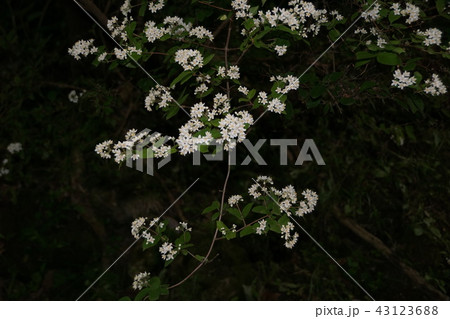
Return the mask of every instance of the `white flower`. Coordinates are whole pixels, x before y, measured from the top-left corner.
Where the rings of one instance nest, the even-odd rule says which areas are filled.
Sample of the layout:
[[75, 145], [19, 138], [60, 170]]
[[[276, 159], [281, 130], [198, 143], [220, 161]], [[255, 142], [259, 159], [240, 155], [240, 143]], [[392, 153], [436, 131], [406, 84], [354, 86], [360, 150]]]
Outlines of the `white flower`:
[[380, 37], [378, 37], [377, 40], [377, 46], [381, 48], [384, 48], [385, 46], [386, 43], [387, 45], [387, 41], [384, 39]]
[[423, 43], [425, 46], [429, 46], [434, 44], [439, 45], [441, 44], [442, 33], [443, 32], [436, 28], [430, 28], [423, 32], [421, 31], [416, 32], [418, 33], [418, 34], [426, 37], [423, 42]]
[[201, 51], [190, 49], [181, 49], [176, 51], [175, 56], [175, 62], [176, 62], [182, 66], [184, 70], [192, 70], [197, 67], [200, 68], [203, 66], [203, 58], [200, 52]]
[[144, 32], [148, 41], [152, 43], [157, 40], [164, 36], [168, 30], [164, 29], [166, 28], [161, 28], [157, 27], [155, 22], [153, 21], [149, 21], [145, 23], [145, 27]]
[[266, 105], [268, 103], [267, 94], [267, 93], [262, 91], [258, 93], [258, 102], [261, 104]]
[[211, 41], [213, 41], [214, 38], [212, 33], [208, 30], [202, 26], [197, 26], [189, 31], [189, 36], [194, 37], [198, 37], [196, 38], [202, 39], [206, 38], [210, 40]]
[[315, 192], [308, 189], [304, 191], [303, 190], [302, 194], [305, 198], [305, 200], [299, 202], [299, 207], [295, 213], [296, 215], [301, 217], [302, 216], [306, 214], [311, 213], [314, 209], [316, 205], [318, 200], [318, 196]]
[[149, 244], [153, 244], [155, 242], [155, 238], [150, 234], [151, 233], [145, 230], [142, 234], [142, 238], [146, 239], [146, 243]]
[[130, 0], [125, 0], [121, 7], [120, 8], [121, 13], [125, 16], [127, 16], [131, 11], [131, 5]]
[[230, 66], [227, 72], [228, 77], [231, 79], [238, 79], [240, 78], [239, 67], [235, 65], [231, 65], [233, 66]]
[[416, 83], [416, 78], [413, 76], [411, 76], [410, 72], [406, 71], [402, 73], [400, 69], [397, 69], [394, 73], [394, 80], [392, 80], [391, 86], [393, 86], [403, 90], [403, 88], [413, 85]]
[[258, 191], [259, 185], [257, 184], [253, 184], [248, 190], [249, 194], [256, 199], [257, 198], [263, 195]]
[[358, 28], [353, 32], [356, 34], [367, 34], [367, 30], [363, 28]]
[[278, 56], [283, 56], [287, 51], [287, 46], [285, 45], [276, 45], [274, 49], [276, 52]]
[[197, 103], [191, 108], [190, 112], [190, 116], [193, 118], [200, 118], [203, 114], [204, 112], [207, 108], [203, 102], [199, 102], [201, 103]]
[[219, 125], [221, 135], [221, 139], [217, 142], [227, 142], [224, 146], [224, 150], [229, 150], [234, 148], [236, 143], [235, 140], [241, 142], [245, 139], [246, 135], [246, 125], [250, 125], [253, 124], [253, 117], [246, 111], [240, 111], [233, 114], [227, 114], [224, 118], [220, 120]]
[[205, 93], [208, 89], [207, 85], [205, 83], [201, 83], [198, 87], [195, 88], [194, 93], [195, 95], [200, 94]]
[[151, 88], [145, 100], [145, 108], [149, 111], [151, 111], [153, 105], [157, 104], [159, 108], [163, 108], [167, 107], [172, 99], [168, 88], [165, 87], [160, 85], [156, 85], [156, 87]]
[[97, 144], [95, 148], [95, 152], [102, 158], [108, 159], [111, 158], [111, 154], [110, 156], [111, 150], [111, 146], [113, 145], [113, 141], [112, 140], [108, 140], [101, 143]]
[[406, 23], [410, 24], [414, 22], [419, 20], [420, 8], [410, 3], [407, 3], [405, 9], [401, 11], [401, 15], [404, 16], [408, 16], [408, 18], [406, 21]]
[[76, 42], [73, 46], [73, 47], [68, 49], [68, 53], [73, 56], [76, 60], [80, 60], [82, 55], [83, 56], [87, 56], [90, 54], [97, 52], [98, 48], [93, 45], [94, 40], [92, 39], [88, 39], [90, 40], [80, 40]]
[[400, 3], [393, 3], [390, 8], [392, 9], [395, 15], [401, 15]]
[[141, 228], [145, 228], [146, 218], [144, 217], [139, 217], [132, 222], [131, 227], [131, 232], [132, 236], [136, 239], [140, 238], [141, 235], [140, 232], [143, 229]]
[[432, 74], [432, 78], [425, 81], [426, 86], [424, 90], [425, 93], [435, 96], [447, 93], [447, 90], [443, 83], [437, 74]]
[[14, 143], [10, 143], [7, 147], [6, 150], [12, 154], [22, 151], [22, 144], [18, 142]]
[[74, 103], [78, 103], [79, 99], [79, 97], [76, 92], [77, 91], [73, 90], [68, 94], [68, 98], [70, 102]]
[[117, 48], [114, 48], [114, 53], [117, 59], [121, 60], [125, 60], [127, 57], [127, 52], [128, 51]]
[[105, 52], [101, 53], [98, 57], [98, 61], [100, 62], [104, 61], [107, 55], [107, 52]]
[[298, 239], [298, 234], [296, 231], [292, 236], [291, 231], [294, 230], [294, 225], [290, 222], [289, 221], [286, 225], [282, 225], [281, 228], [281, 236], [285, 241], [285, 247], [291, 249], [293, 248], [296, 243]]
[[245, 95], [248, 95], [249, 91], [248, 88], [247, 88], [243, 86], [239, 86], [238, 89], [239, 92]]
[[163, 260], [168, 261], [173, 260], [175, 256], [178, 251], [175, 249], [174, 248], [172, 243], [164, 242], [160, 248], [159, 247], [159, 251]]
[[184, 231], [191, 232], [192, 230], [192, 228], [187, 226], [189, 225], [185, 222], [179, 222], [179, 225], [174, 229], [177, 231]]
[[6, 175], [8, 175], [10, 171], [8, 171], [10, 170], [4, 167], [1, 167], [0, 170], [0, 177]]
[[148, 8], [150, 12], [155, 13], [163, 8], [165, 4], [164, 1], [165, 0], [150, 0], [149, 5], [148, 3]]
[[285, 106], [287, 106], [277, 98], [273, 98], [269, 103], [267, 106], [267, 109], [272, 112], [280, 114], [285, 110]]
[[380, 6], [377, 2], [371, 9], [362, 13], [361, 16], [366, 21], [373, 21], [377, 20], [380, 16]]
[[256, 229], [256, 234], [261, 235], [262, 235], [262, 234], [266, 228], [267, 224], [266, 220], [262, 220], [258, 222], [259, 225]]
[[148, 285], [148, 281], [150, 276], [150, 273], [144, 272], [136, 275], [135, 275], [133, 284], [132, 285], [133, 289], [137, 290], [141, 290], [142, 289]]
[[232, 207], [237, 204], [238, 204], [239, 201], [243, 201], [243, 199], [241, 195], [233, 195], [228, 198], [228, 204]]

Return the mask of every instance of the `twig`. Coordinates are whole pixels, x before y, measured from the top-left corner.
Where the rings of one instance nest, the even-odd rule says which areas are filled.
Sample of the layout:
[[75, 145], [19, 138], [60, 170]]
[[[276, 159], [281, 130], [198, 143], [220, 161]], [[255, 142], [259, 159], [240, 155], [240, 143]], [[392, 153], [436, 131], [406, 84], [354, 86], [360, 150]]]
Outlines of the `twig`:
[[[216, 229], [208, 251], [203, 260], [192, 272], [183, 279], [177, 283], [169, 287], [168, 289], [171, 289], [176, 287], [182, 284], [186, 281], [199, 270], [202, 266], [208, 262], [208, 259], [217, 240], [218, 233], [219, 229], [216, 227]], [[227, 174], [224, 183], [222, 193], [220, 211], [218, 221], [221, 221], [223, 214], [224, 202], [228, 181], [230, 174], [231, 169], [230, 160], [230, 156], [229, 154], [228, 161]]]

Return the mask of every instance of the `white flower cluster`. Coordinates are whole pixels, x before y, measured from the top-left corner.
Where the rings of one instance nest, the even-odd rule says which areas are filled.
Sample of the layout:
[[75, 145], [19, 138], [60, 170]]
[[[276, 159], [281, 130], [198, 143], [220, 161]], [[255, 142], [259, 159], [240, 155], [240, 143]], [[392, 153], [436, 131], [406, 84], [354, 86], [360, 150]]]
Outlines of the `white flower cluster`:
[[124, 41], [127, 41], [128, 37], [126, 32], [125, 29], [128, 24], [128, 23], [132, 21], [132, 18], [128, 18], [126, 15], [123, 20], [119, 24], [119, 19], [115, 16], [112, 17], [112, 18], [107, 21], [107, 28], [110, 32], [110, 35], [114, 38], [120, 37], [119, 38]]
[[198, 135], [194, 137], [194, 134], [198, 132], [200, 128], [204, 127], [203, 123], [197, 119], [191, 119], [179, 129], [179, 136], [176, 140], [177, 145], [181, 155], [189, 154], [195, 152], [198, 148], [199, 145], [203, 144], [207, 144], [213, 139], [210, 132], [205, 132], [204, 136]]
[[256, 229], [256, 234], [261, 235], [262, 235], [265, 230], [267, 226], [267, 222], [266, 220], [262, 220], [258, 222], [258, 227]]
[[223, 66], [219, 66], [217, 73], [218, 76], [224, 78], [228, 77], [230, 79], [239, 79], [240, 77], [240, 70], [238, 66], [234, 65], [233, 65], [229, 67], [228, 70]]
[[243, 201], [243, 199], [241, 195], [233, 195], [228, 198], [228, 203], [232, 208], [233, 206], [238, 204], [238, 202]]
[[188, 226], [187, 222], [179, 222], [179, 225], [174, 229], [177, 231], [182, 231], [191, 232], [192, 230], [192, 228]]
[[125, 0], [121, 6], [120, 9], [121, 13], [125, 16], [126, 16], [131, 13], [131, 1], [129, 0]]
[[136, 275], [135, 274], [134, 280], [132, 285], [133, 289], [137, 290], [141, 290], [142, 289], [148, 285], [148, 281], [150, 277], [150, 273], [144, 272]]
[[73, 103], [78, 103], [79, 99], [84, 93], [84, 91], [83, 91], [78, 94], [77, 93], [75, 90], [72, 90], [68, 95], [68, 100]]
[[14, 143], [11, 143], [7, 146], [6, 150], [12, 154], [17, 153], [21, 151], [22, 151], [22, 144], [18, 142]]
[[163, 260], [168, 261], [173, 260], [175, 256], [178, 252], [180, 250], [175, 249], [172, 243], [165, 242], [160, 246], [159, 251]]
[[114, 160], [118, 163], [123, 162], [128, 155], [133, 160], [137, 160], [141, 154], [133, 152], [133, 148], [137, 147], [139, 149], [148, 153], [152, 152], [153, 157], [160, 158], [169, 156], [171, 152], [171, 146], [164, 144], [175, 139], [172, 137], [163, 136], [159, 133], [154, 133], [150, 136], [148, 131], [143, 131], [137, 134], [137, 129], [132, 129], [127, 132], [125, 141], [120, 141], [115, 144], [110, 140], [105, 141], [96, 145], [95, 152], [103, 158], [108, 159], [112, 157], [111, 154], [114, 154]]
[[295, 214], [300, 217], [313, 211], [317, 203], [318, 199], [318, 194], [308, 189], [304, 191], [303, 190], [302, 194], [305, 198], [305, 200], [299, 202], [299, 206]]
[[158, 27], [155, 22], [150, 20], [146, 22], [144, 32], [149, 42], [152, 43], [166, 35], [176, 36], [181, 37], [183, 33], [190, 37], [200, 39], [207, 39], [213, 41], [214, 38], [212, 33], [208, 30], [202, 26], [198, 26], [193, 28], [191, 23], [186, 23], [182, 18], [175, 16], [167, 16], [163, 22], [163, 26]]
[[[320, 32], [321, 25], [329, 21], [327, 14], [327, 10], [316, 9], [315, 5], [311, 2], [300, 0], [293, 0], [288, 3], [289, 7], [287, 9], [276, 7], [266, 12], [259, 11], [258, 15], [260, 18], [260, 22], [254, 24], [259, 25], [267, 22], [271, 27], [275, 27], [281, 24], [285, 25], [293, 31], [298, 31], [300, 36], [307, 38], [311, 34], [316, 35]], [[310, 24], [307, 26], [308, 19], [311, 19]], [[336, 12], [339, 19], [340, 15]]]
[[148, 8], [150, 12], [155, 13], [163, 8], [165, 4], [165, 1], [163, 0], [151, 0], [148, 5]]
[[365, 21], [374, 21], [380, 18], [380, 10], [381, 8], [379, 4], [377, 2], [371, 9], [362, 13], [361, 16]]
[[157, 103], [158, 108], [164, 108], [168, 106], [170, 101], [174, 100], [173, 99], [168, 88], [160, 85], [159, 84], [152, 88], [151, 88], [146, 98], [145, 99], [145, 107], [148, 111], [152, 111], [152, 106], [156, 105]]
[[194, 91], [194, 94], [200, 94], [204, 93], [209, 89], [207, 85], [207, 83], [210, 83], [211, 81], [211, 76], [207, 74], [201, 74], [196, 77], [196, 82], [200, 83], [199, 86], [196, 87]]
[[256, 199], [262, 196], [262, 193], [258, 191], [260, 190], [265, 193], [268, 192], [268, 188], [265, 186], [268, 184], [273, 185], [273, 181], [271, 177], [267, 176], [258, 176], [256, 180], [256, 183], [252, 185], [251, 186], [248, 191], [250, 195]]
[[406, 23], [410, 24], [414, 22], [419, 20], [420, 16], [420, 8], [410, 3], [406, 3], [406, 6], [403, 10], [400, 6], [400, 3], [393, 3], [391, 7], [390, 7], [393, 11], [395, 15], [400, 15], [404, 17], [408, 17], [406, 21]]
[[283, 56], [287, 51], [287, 46], [285, 45], [276, 45], [274, 49], [276, 52], [278, 56]]
[[192, 49], [181, 49], [176, 51], [175, 56], [175, 62], [176, 62], [182, 66], [185, 71], [188, 70], [192, 70], [195, 68], [201, 68], [203, 65], [203, 57], [200, 52], [200, 51]]
[[189, 31], [189, 36], [198, 38], [199, 39], [208, 39], [212, 42], [214, 38], [212, 33], [208, 30], [202, 26], [197, 26]]
[[[14, 154], [19, 152], [22, 151], [22, 144], [18, 142], [14, 143], [10, 143], [6, 148], [9, 153]], [[10, 171], [6, 166], [7, 165], [9, 161], [5, 158], [2, 162], [2, 166], [0, 168], [0, 177], [6, 175], [8, 175]]]
[[146, 225], [147, 218], [145, 217], [139, 217], [132, 222], [131, 227], [131, 232], [132, 236], [136, 239], [143, 238], [145, 239], [147, 244], [153, 244], [155, 240], [155, 238], [151, 235], [150, 231], [150, 227], [151, 228], [159, 222], [159, 218], [154, 218], [150, 221], [149, 225]]
[[249, 93], [249, 89], [247, 87], [243, 86], [239, 86], [238, 88], [238, 92], [242, 93], [242, 94], [247, 96]]
[[437, 74], [432, 74], [432, 78], [425, 81], [426, 86], [424, 90], [425, 93], [430, 94], [434, 96], [435, 96], [447, 93], [447, 89]]
[[440, 45], [441, 43], [442, 35], [442, 31], [436, 28], [430, 28], [424, 31], [419, 31], [416, 33], [420, 35], [426, 37], [423, 42], [424, 46], [429, 46], [434, 44], [436, 45]]
[[252, 117], [249, 112], [245, 111], [240, 111], [233, 114], [227, 114], [224, 118], [220, 120], [219, 125], [221, 136], [221, 138], [217, 140], [220, 143], [224, 143], [224, 150], [230, 150], [236, 147], [236, 141], [241, 142], [245, 139], [246, 135], [246, 130], [248, 126], [252, 125], [254, 121]]
[[293, 90], [297, 90], [299, 87], [299, 78], [292, 75], [288, 75], [284, 77], [279, 75], [277, 76], [272, 76], [270, 79], [271, 82], [279, 81], [283, 83], [284, 87], [283, 88], [279, 87], [276, 88], [276, 93], [281, 94], [286, 94], [290, 91]]
[[396, 87], [402, 90], [406, 87], [413, 85], [416, 83], [416, 79], [413, 75], [412, 77], [410, 72], [406, 71], [402, 73], [400, 69], [397, 69], [394, 73], [394, 78], [392, 81], [391, 86]]
[[247, 0], [234, 0], [231, 2], [231, 6], [236, 12], [236, 18], [242, 18], [251, 17], [251, 16], [250, 12], [249, 14], [250, 6], [247, 2]]
[[88, 39], [90, 40], [80, 40], [75, 43], [72, 47], [68, 49], [68, 53], [73, 56], [76, 60], [80, 60], [82, 56], [86, 57], [90, 54], [95, 54], [98, 50], [98, 48], [93, 45], [94, 40], [92, 39]]
[[282, 226], [281, 229], [281, 238], [285, 239], [285, 244], [284, 244], [286, 248], [291, 249], [294, 247], [298, 240], [299, 235], [296, 231], [293, 235], [291, 233], [294, 229], [294, 225], [290, 222], [286, 223], [288, 224]]
[[[313, 211], [318, 201], [318, 194], [308, 189], [307, 189], [301, 193], [306, 200], [298, 201], [297, 193], [292, 185], [288, 185], [280, 190], [270, 186], [270, 191], [279, 198], [279, 206], [282, 212], [286, 213], [289, 217], [291, 215], [291, 211], [294, 211], [296, 216], [302, 216]], [[259, 176], [256, 181], [249, 189], [249, 194], [255, 198], [258, 198], [269, 193], [268, 185], [273, 185], [273, 182], [271, 178], [266, 176]]]

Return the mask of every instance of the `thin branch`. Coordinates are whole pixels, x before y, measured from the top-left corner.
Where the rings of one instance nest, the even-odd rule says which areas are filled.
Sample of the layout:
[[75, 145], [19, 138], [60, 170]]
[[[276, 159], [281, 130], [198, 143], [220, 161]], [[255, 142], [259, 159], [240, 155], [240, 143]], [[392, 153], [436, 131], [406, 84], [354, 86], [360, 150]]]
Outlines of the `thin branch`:
[[[217, 240], [218, 232], [219, 230], [216, 226], [216, 229], [208, 251], [203, 260], [192, 272], [183, 279], [177, 283], [169, 287], [168, 289], [171, 289], [176, 287], [182, 284], [186, 281], [192, 276], [204, 265], [208, 262], [208, 259]], [[222, 193], [220, 211], [218, 221], [221, 221], [223, 214], [224, 203], [227, 185], [230, 174], [231, 169], [230, 160], [230, 155], [229, 153], [228, 161], [227, 174], [224, 183]]]

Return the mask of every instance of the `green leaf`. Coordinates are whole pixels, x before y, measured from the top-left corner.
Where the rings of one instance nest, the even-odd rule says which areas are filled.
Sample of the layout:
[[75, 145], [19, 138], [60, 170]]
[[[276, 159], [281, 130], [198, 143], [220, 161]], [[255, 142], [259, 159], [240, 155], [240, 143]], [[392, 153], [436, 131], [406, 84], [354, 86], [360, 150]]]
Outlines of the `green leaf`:
[[401, 61], [398, 55], [394, 53], [388, 52], [381, 52], [377, 54], [377, 60], [380, 64], [389, 65], [397, 65], [401, 64]]
[[315, 99], [320, 97], [321, 96], [322, 96], [326, 89], [325, 87], [319, 85], [317, 86], [316, 86], [311, 89], [310, 96]]
[[400, 18], [402, 16], [396, 15], [395, 15], [393, 11], [391, 11], [388, 17], [389, 21], [391, 24]]
[[355, 103], [355, 100], [352, 98], [342, 98], [339, 100], [339, 104], [340, 103], [344, 105], [351, 105]]
[[376, 82], [372, 81], [365, 81], [365, 83], [364, 81], [360, 87], [360, 91], [362, 92], [371, 88], [375, 86], [376, 86]]
[[202, 215], [205, 214], [206, 214], [214, 210], [218, 210], [220, 208], [220, 204], [219, 201], [214, 201], [212, 204], [203, 210]]
[[329, 33], [328, 32], [330, 38], [333, 42], [337, 40], [341, 34], [338, 30], [334, 29], [332, 30], [330, 30]]
[[171, 82], [170, 87], [173, 87], [178, 83], [189, 76], [189, 75], [191, 76], [193, 75], [192, 71], [186, 70], [188, 71], [184, 71], [181, 73]]
[[212, 54], [208, 56], [203, 60], [203, 65], [207, 65], [214, 57], [216, 55]]
[[357, 60], [365, 60], [373, 58], [376, 56], [375, 54], [367, 52], [368, 51], [360, 51], [356, 53], [356, 56]]
[[251, 203], [247, 204], [244, 208], [243, 207], [242, 214], [244, 218], [247, 217], [247, 216], [251, 210], [253, 206], [253, 203]]
[[252, 226], [248, 226], [244, 228], [239, 232], [239, 235], [241, 238], [251, 234], [255, 233], [255, 228]]
[[259, 205], [261, 206], [255, 206], [252, 210], [253, 212], [261, 214], [266, 214], [267, 212], [267, 208], [265, 206]]
[[250, 30], [255, 26], [254, 21], [253, 19], [247, 19], [243, 24], [246, 30]]

